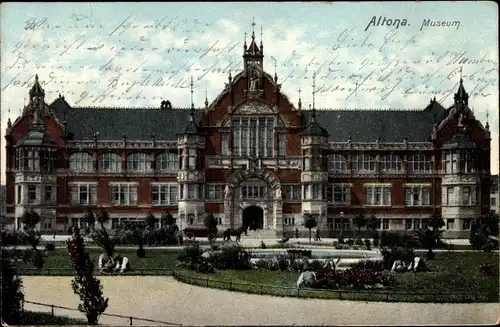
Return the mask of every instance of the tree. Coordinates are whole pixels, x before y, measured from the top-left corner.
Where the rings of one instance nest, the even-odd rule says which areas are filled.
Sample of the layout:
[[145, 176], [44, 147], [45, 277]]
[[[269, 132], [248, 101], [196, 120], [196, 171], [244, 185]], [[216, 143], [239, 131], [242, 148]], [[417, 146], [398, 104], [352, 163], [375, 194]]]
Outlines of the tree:
[[19, 276], [16, 269], [12, 263], [11, 251], [2, 249], [1, 266], [1, 286], [2, 292], [1, 299], [2, 297], [1, 306], [1, 317], [3, 321], [8, 324], [15, 325], [21, 324], [22, 303], [24, 299], [22, 280]]
[[204, 225], [210, 230], [216, 229], [217, 223], [217, 221], [213, 214], [209, 214], [205, 217], [204, 221]]
[[428, 228], [418, 230], [418, 240], [422, 247], [428, 249], [427, 255], [427, 259], [432, 260], [435, 258], [435, 254], [434, 254], [433, 250], [437, 245], [440, 241], [441, 235], [443, 232], [443, 230], [432, 230]]
[[95, 225], [96, 219], [92, 211], [90, 209], [85, 216], [84, 219], [86, 223], [86, 232], [89, 233], [90, 233], [90, 231], [95, 229]]
[[175, 224], [176, 223], [176, 219], [168, 212], [164, 211], [161, 216], [161, 220], [162, 226], [170, 226]]
[[39, 269], [43, 268], [44, 261], [43, 257], [42, 252], [37, 249], [37, 246], [40, 244], [41, 236], [40, 232], [36, 230], [36, 225], [41, 221], [41, 217], [36, 212], [32, 211], [25, 211], [21, 217], [21, 220], [23, 224], [23, 237], [25, 242], [29, 244], [32, 248], [32, 261], [35, 267]]
[[145, 218], [145, 222], [148, 229], [152, 231], [155, 229], [155, 225], [158, 220], [150, 211]]
[[136, 253], [138, 258], [144, 258], [145, 256], [144, 243], [145, 245], [147, 234], [147, 232], [143, 226], [134, 225], [131, 228], [132, 235], [134, 244], [138, 246]]
[[445, 222], [443, 218], [442, 218], [440, 214], [432, 214], [427, 220], [427, 226], [431, 228], [434, 233], [438, 233], [436, 232], [441, 228], [445, 226]]
[[94, 243], [103, 249], [110, 259], [113, 255], [115, 247], [117, 240], [109, 235], [104, 225], [105, 223], [109, 221], [109, 216], [107, 212], [101, 207], [97, 215], [96, 220], [100, 225], [100, 229], [96, 230], [93, 226], [91, 231], [90, 237]]
[[99, 317], [104, 313], [108, 306], [108, 302], [109, 298], [104, 298], [103, 293], [103, 288], [98, 279], [93, 276], [94, 264], [89, 255], [85, 250], [84, 245], [84, 239], [80, 234], [78, 228], [74, 228], [73, 234], [67, 242], [67, 247], [71, 263], [75, 272], [75, 277], [71, 283], [74, 293], [78, 295], [83, 303], [78, 304], [78, 309], [85, 314], [90, 325], [97, 325]]
[[368, 221], [368, 219], [362, 214], [358, 214], [354, 219], [354, 223], [358, 228], [358, 233], [361, 234], [361, 228], [366, 226]]
[[311, 230], [317, 226], [317, 221], [315, 218], [315, 217], [310, 214], [306, 215], [305, 215], [303, 220], [302, 225], [309, 230], [309, 242], [311, 242]]
[[499, 221], [499, 215], [497, 214], [490, 213], [483, 219], [474, 221], [471, 226], [470, 237], [470, 242], [474, 249], [481, 250], [488, 252], [495, 249], [498, 249]]

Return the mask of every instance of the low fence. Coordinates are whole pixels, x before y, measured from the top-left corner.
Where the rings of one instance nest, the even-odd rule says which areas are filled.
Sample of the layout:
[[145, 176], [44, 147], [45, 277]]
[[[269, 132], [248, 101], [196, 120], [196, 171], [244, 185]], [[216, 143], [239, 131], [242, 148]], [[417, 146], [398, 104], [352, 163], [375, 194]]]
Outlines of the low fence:
[[173, 275], [176, 280], [189, 284], [206, 287], [264, 295], [268, 295], [288, 297], [307, 298], [332, 299], [358, 301], [408, 302], [460, 303], [498, 302], [499, 298], [497, 290], [487, 294], [463, 291], [459, 292], [410, 292], [398, 291], [393, 289], [381, 290], [370, 289], [368, 290], [346, 290], [316, 289], [289, 287], [244, 283], [216, 280], [208, 278], [203, 278], [186, 275], [173, 270]]
[[[264, 295], [305, 298], [333, 299], [357, 301], [411, 302], [457, 303], [499, 302], [498, 290], [493, 290], [489, 293], [471, 292], [467, 290], [463, 290], [450, 292], [416, 292], [400, 291], [393, 289], [340, 290], [324, 289], [316, 289], [289, 287], [258, 284], [242, 283], [224, 280], [219, 280], [208, 278], [197, 277], [168, 268], [160, 269], [143, 269], [139, 268], [123, 273], [114, 272], [110, 273], [101, 273], [98, 269], [93, 274], [97, 276], [172, 276], [179, 281], [188, 284], [218, 289]], [[23, 269], [18, 269], [19, 274], [27, 276], [31, 275], [56, 276], [74, 276], [73, 270], [68, 268], [53, 268], [45, 269], [25, 268]]]
[[[134, 326], [134, 321], [139, 322], [143, 322], [159, 324], [163, 325], [176, 326], [182, 326], [182, 324], [168, 322], [149, 319], [145, 318], [141, 318], [137, 317], [103, 313], [102, 316], [121, 318], [127, 321], [129, 326]], [[63, 310], [72, 311], [76, 311], [80, 312], [78, 309], [61, 306], [51, 304], [29, 301], [24, 300], [23, 305], [23, 311], [24, 309], [24, 304], [27, 303], [34, 305], [41, 306], [48, 308], [50, 308], [50, 314], [55, 317], [56, 309]], [[84, 320], [83, 313], [81, 319]], [[80, 318], [72, 318], [74, 319], [78, 319]]]

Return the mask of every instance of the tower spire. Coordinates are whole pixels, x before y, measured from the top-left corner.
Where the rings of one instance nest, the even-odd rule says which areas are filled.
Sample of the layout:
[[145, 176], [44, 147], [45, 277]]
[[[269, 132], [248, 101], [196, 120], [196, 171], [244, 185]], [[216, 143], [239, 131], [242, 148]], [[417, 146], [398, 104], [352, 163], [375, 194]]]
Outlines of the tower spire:
[[301, 91], [302, 91], [300, 87], [299, 87], [298, 91], [299, 95], [299, 99], [298, 106], [299, 110], [300, 110], [302, 106], [301, 95]]
[[316, 94], [315, 90], [316, 84], [315, 85], [316, 72], [313, 72], [313, 94], [312, 92], [313, 98], [313, 115], [316, 115], [314, 114], [315, 106], [315, 92]]
[[256, 26], [255, 21], [255, 17], [253, 17], [252, 28], [252, 39], [254, 42], [255, 38], [255, 24]]
[[205, 107], [208, 108], [208, 83], [206, 83], [205, 98]]
[[194, 82], [193, 84], [193, 78], [191, 75], [191, 81], [190, 85], [191, 89], [191, 104], [190, 117], [190, 121], [193, 121], [194, 111], [194, 106], [193, 91]]

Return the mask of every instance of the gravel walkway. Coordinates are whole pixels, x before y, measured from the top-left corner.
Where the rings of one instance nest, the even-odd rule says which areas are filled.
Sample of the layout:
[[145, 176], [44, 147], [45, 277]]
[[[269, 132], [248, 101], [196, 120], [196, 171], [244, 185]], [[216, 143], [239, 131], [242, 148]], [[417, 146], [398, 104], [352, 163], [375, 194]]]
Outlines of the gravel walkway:
[[[473, 304], [388, 303], [309, 299], [284, 298], [246, 294], [205, 288], [183, 284], [176, 281], [171, 277], [150, 277], [122, 276], [120, 277], [101, 277], [105, 295], [109, 298], [109, 306], [106, 313], [133, 316], [188, 325], [323, 325], [360, 324], [364, 325], [441, 324], [493, 324], [499, 320], [500, 303]], [[73, 292], [70, 285], [70, 277], [23, 276], [23, 280], [26, 300], [76, 308], [78, 304], [78, 298]], [[128, 321], [122, 318], [107, 317], [103, 316], [100, 320], [100, 324], [119, 325], [128, 325]], [[56, 314], [79, 318], [84, 317], [80, 312], [55, 309]], [[49, 312], [49, 308], [29, 304], [25, 304], [25, 309]], [[134, 325], [154, 325], [153, 323], [134, 321]]]

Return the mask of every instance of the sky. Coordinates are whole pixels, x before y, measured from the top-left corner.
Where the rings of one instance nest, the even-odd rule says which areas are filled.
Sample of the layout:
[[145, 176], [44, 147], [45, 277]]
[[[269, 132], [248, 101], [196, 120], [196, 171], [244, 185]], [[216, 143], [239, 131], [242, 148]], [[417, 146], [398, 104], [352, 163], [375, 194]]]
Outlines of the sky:
[[244, 39], [250, 42], [253, 28], [256, 41], [264, 45], [264, 69], [272, 75], [276, 72], [285, 94], [296, 106], [300, 95], [305, 109], [312, 103], [313, 74], [316, 86], [315, 107], [319, 109], [383, 109], [421, 110], [434, 98], [445, 107], [451, 107], [461, 74], [466, 89], [470, 95], [469, 104], [478, 120], [490, 123], [492, 174], [498, 174], [499, 113], [498, 76], [498, 6], [492, 2], [366, 2], [352, 3], [302, 2], [162, 3], [2, 3], [0, 7], [1, 47], [1, 113], [2, 146], [1, 167], [3, 184], [5, 162], [4, 135], [7, 119], [15, 120], [26, 103], [29, 89], [38, 73], [49, 104], [61, 93], [72, 106], [150, 107], [159, 108], [161, 100], [169, 99], [174, 107], [191, 107], [190, 78], [194, 80], [194, 105], [202, 108], [206, 96], [211, 103], [222, 90], [230, 72], [235, 76], [243, 67], [242, 56]]

